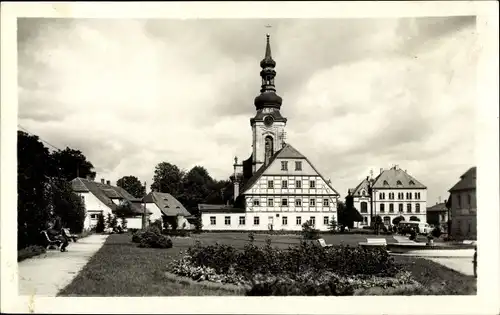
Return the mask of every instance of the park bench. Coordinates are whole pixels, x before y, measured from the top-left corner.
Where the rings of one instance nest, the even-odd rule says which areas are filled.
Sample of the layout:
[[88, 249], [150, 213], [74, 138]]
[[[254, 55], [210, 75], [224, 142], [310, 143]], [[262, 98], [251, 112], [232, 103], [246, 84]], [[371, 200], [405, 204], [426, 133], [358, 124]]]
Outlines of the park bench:
[[325, 240], [323, 238], [319, 238], [321, 239], [318, 239], [318, 241], [321, 247], [330, 247], [334, 244], [327, 244]]
[[383, 246], [383, 247], [387, 246], [387, 243], [385, 238], [367, 238], [367, 241], [365, 242], [360, 242], [359, 245], [364, 246]]
[[46, 249], [51, 249], [49, 248], [56, 246], [54, 247], [59, 248], [62, 243], [60, 240], [54, 240], [50, 239], [50, 238], [46, 231], [44, 230], [45, 231], [41, 231], [42, 236], [43, 235], [45, 243], [47, 244], [46, 247]]
[[73, 241], [74, 242], [76, 242], [78, 238], [79, 237], [75, 234], [71, 234], [69, 229], [65, 228], [63, 230], [62, 228], [62, 233], [63, 233], [65, 237]]

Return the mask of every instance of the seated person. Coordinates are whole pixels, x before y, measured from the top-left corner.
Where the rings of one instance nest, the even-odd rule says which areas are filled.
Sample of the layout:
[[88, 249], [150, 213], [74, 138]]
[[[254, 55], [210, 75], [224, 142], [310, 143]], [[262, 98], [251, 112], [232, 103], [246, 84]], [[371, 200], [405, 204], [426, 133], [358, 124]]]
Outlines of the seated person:
[[62, 232], [62, 228], [61, 218], [58, 216], [53, 214], [53, 212], [50, 214], [54, 217], [53, 218], [51, 222], [49, 222], [49, 227], [47, 231], [48, 236], [52, 239], [61, 241], [62, 245], [61, 247], [61, 251], [65, 251], [69, 243], [68, 239], [66, 238]]

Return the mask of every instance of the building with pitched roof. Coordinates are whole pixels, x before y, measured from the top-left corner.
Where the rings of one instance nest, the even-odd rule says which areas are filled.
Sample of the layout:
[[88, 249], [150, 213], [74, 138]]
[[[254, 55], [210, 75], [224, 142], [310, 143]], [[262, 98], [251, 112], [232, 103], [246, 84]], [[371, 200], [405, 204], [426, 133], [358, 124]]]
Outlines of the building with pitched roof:
[[[126, 202], [130, 204], [131, 213], [126, 216], [128, 228], [142, 228], [142, 217], [145, 211], [142, 204], [142, 200], [134, 197], [124, 189], [120, 187], [112, 186], [110, 182], [103, 179], [98, 183], [89, 178], [83, 178], [77, 177], [71, 181], [72, 188], [75, 193], [81, 197], [85, 207], [86, 213], [86, 217], [84, 223], [84, 229], [89, 229], [96, 226], [99, 213], [103, 214], [106, 218], [109, 213], [116, 216], [116, 211], [118, 207]], [[152, 215], [149, 211], [145, 214]]]
[[260, 93], [255, 99], [256, 115], [250, 119], [252, 134], [252, 155], [241, 163], [235, 157], [234, 172], [231, 177], [234, 187], [234, 205], [199, 205], [204, 230], [301, 230], [303, 222], [310, 221], [320, 230], [328, 230], [328, 224], [333, 217], [337, 220], [337, 203], [339, 194], [306, 157], [291, 145], [285, 142], [285, 128], [287, 120], [281, 113], [282, 98], [277, 95], [274, 83], [276, 62], [272, 58], [268, 33], [264, 60], [260, 62], [262, 83]]
[[440, 203], [436, 202], [436, 204], [426, 209], [427, 221], [427, 223], [431, 224], [435, 226], [440, 226], [443, 231], [447, 231], [447, 224], [449, 215], [448, 214], [448, 209], [446, 206], [446, 202], [442, 202]]
[[450, 234], [456, 238], [473, 238], [477, 237], [477, 214], [476, 191], [476, 167], [471, 167], [461, 176], [459, 181], [449, 190], [450, 195], [448, 204], [450, 208], [450, 217], [451, 221]]
[[186, 219], [191, 216], [191, 215], [181, 203], [174, 197], [171, 194], [152, 191], [147, 195], [143, 199], [146, 209], [152, 213], [150, 217], [150, 221], [153, 222], [165, 216], [171, 220], [176, 220], [178, 229], [190, 229], [191, 227], [190, 223]]
[[374, 178], [368, 177], [362, 180], [355, 188], [349, 189], [348, 194], [352, 195], [355, 208], [359, 210], [364, 219], [361, 225], [371, 225], [371, 217], [381, 216], [385, 224], [392, 224], [394, 219], [400, 216], [404, 217], [406, 221], [417, 219], [422, 222], [426, 222], [426, 209], [427, 187], [403, 170], [396, 165], [386, 170], [381, 168], [379, 175]]

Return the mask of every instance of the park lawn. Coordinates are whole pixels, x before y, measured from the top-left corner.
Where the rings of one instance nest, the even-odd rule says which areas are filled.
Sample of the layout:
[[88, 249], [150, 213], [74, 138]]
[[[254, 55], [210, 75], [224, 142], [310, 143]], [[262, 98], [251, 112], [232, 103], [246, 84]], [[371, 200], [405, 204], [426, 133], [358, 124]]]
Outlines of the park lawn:
[[[248, 235], [244, 233], [202, 233], [189, 238], [173, 238], [173, 248], [167, 249], [158, 249], [138, 248], [136, 244], [131, 242], [131, 234], [114, 234], [109, 236], [101, 249], [92, 257], [88, 263], [69, 285], [59, 292], [58, 296], [199, 296], [244, 295], [241, 290], [237, 291], [221, 286], [212, 286], [208, 287], [183, 281], [177, 281], [165, 275], [167, 264], [178, 257], [180, 252], [189, 248], [198, 240], [203, 245], [213, 244], [217, 242], [241, 248], [248, 242]], [[405, 269], [411, 272], [420, 283], [433, 288], [441, 294], [476, 294], [476, 282], [474, 277], [466, 276], [433, 262], [425, 259], [395, 256], [397, 262], [403, 264]], [[282, 248], [298, 244], [301, 239], [299, 235], [273, 235], [255, 234], [255, 243], [259, 246], [264, 244], [267, 237], [270, 237], [274, 246]], [[330, 244], [338, 244], [355, 245], [369, 237], [376, 237], [364, 235], [326, 234], [321, 236]], [[393, 242], [393, 237], [386, 236], [387, 242]]]

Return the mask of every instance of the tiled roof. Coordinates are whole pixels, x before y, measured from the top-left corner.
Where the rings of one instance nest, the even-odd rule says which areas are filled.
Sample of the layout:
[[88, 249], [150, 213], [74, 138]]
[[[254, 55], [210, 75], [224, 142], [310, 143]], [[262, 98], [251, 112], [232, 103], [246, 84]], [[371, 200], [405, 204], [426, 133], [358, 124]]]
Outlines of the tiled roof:
[[246, 209], [239, 208], [235, 208], [231, 206], [227, 205], [220, 205], [202, 204], [198, 204], [198, 208], [200, 212], [209, 213], [244, 213]]
[[335, 194], [339, 195], [338, 193], [331, 185], [321, 174], [306, 157], [297, 150], [294, 147], [287, 143], [284, 147], [277, 151], [271, 158], [267, 165], [262, 165], [252, 177], [246, 182], [241, 191], [243, 193], [251, 187], [262, 175], [271, 164], [277, 159], [284, 159], [288, 158], [299, 159], [304, 159], [310, 164], [313, 169], [323, 180], [335, 193]]
[[449, 191], [449, 192], [462, 190], [475, 189], [476, 187], [476, 167], [472, 167], [459, 178], [461, 178], [459, 182], [454, 185]]
[[140, 203], [140, 199], [134, 197], [123, 188], [104, 184], [96, 182], [82, 178], [77, 177], [71, 181], [73, 191], [78, 192], [89, 192], [91, 193], [109, 208], [114, 212], [118, 206], [111, 200], [114, 199], [124, 199], [130, 201], [132, 206], [132, 211], [137, 214], [142, 214], [143, 210]]
[[447, 211], [447, 208], [445, 203], [443, 202], [434, 205], [430, 207], [427, 207], [427, 212], [432, 212]]
[[189, 216], [191, 215], [179, 201], [174, 197], [170, 194], [166, 193], [155, 192], [151, 192], [143, 199], [147, 203], [155, 203], [158, 207], [165, 215], [170, 216], [178, 216], [176, 215], [185, 216]]
[[360, 192], [364, 189], [365, 190], [367, 195], [368, 195], [368, 185], [369, 183], [367, 179], [365, 178], [355, 187], [357, 188], [352, 189], [352, 195], [359, 195], [358, 192]]
[[372, 187], [375, 188], [402, 188], [411, 189], [420, 188], [424, 189], [426, 187], [405, 171], [399, 168], [394, 167], [382, 171], [382, 173], [377, 176]]

